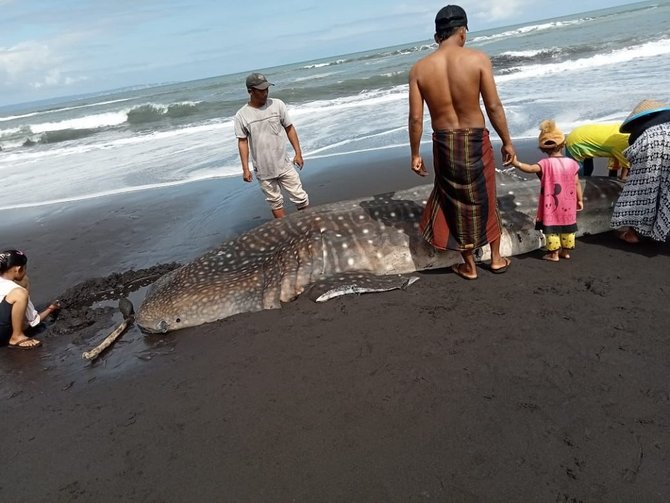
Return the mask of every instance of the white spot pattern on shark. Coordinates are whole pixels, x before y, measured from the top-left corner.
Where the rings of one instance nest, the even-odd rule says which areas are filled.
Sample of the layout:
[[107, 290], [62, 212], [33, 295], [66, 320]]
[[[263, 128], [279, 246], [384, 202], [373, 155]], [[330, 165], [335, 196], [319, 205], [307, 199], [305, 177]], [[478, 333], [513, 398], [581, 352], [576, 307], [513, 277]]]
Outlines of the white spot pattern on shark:
[[[136, 321], [145, 331], [164, 332], [215, 321], [240, 313], [281, 307], [281, 303], [291, 301], [312, 285], [331, 279], [339, 274], [361, 273], [365, 279], [365, 286], [345, 285], [339, 291], [356, 291], [359, 287], [375, 292], [375, 276], [384, 288], [389, 285], [383, 275], [400, 275], [428, 269], [444, 268], [461, 261], [460, 253], [453, 251], [438, 251], [424, 241], [419, 230], [419, 221], [432, 185], [425, 185], [413, 189], [310, 208], [267, 223], [225, 243], [219, 248], [167, 274], [155, 282], [138, 311]], [[501, 251], [504, 256], [523, 254], [543, 246], [543, 235], [534, 229], [539, 184], [537, 180], [504, 180], [509, 189], [498, 196], [498, 204], [503, 224]], [[612, 209], [622, 185], [606, 178], [591, 178], [584, 182], [584, 210], [578, 214], [579, 235], [608, 231]], [[484, 247], [476, 251], [477, 260], [490, 260], [489, 247]], [[349, 282], [356, 276], [346, 276]]]

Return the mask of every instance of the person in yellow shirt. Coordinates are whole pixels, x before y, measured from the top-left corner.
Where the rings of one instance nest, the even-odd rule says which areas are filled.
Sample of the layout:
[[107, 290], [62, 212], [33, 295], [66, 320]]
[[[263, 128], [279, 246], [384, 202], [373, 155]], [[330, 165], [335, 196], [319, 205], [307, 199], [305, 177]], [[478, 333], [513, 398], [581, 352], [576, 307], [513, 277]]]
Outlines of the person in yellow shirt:
[[593, 161], [595, 157], [609, 158], [608, 167], [610, 176], [615, 177], [621, 168], [620, 178], [624, 180], [628, 177], [629, 163], [623, 153], [628, 146], [629, 134], [619, 133], [620, 123], [594, 123], [576, 127], [566, 136], [566, 149], [568, 156], [579, 162], [582, 168], [579, 173], [583, 176], [591, 176], [594, 168]]

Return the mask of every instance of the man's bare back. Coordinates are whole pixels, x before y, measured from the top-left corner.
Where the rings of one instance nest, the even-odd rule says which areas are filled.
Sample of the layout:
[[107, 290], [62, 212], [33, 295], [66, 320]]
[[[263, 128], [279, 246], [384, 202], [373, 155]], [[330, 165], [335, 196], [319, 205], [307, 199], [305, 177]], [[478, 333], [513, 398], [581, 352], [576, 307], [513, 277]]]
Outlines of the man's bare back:
[[409, 75], [409, 128], [413, 170], [420, 175], [427, 175], [419, 154], [420, 139], [423, 133], [423, 123], [424, 101], [428, 107], [433, 130], [476, 128], [485, 128], [485, 121], [480, 105], [480, 95], [491, 124], [502, 140], [503, 161], [508, 162], [513, 158], [514, 152], [503, 107], [497, 92], [490, 59], [482, 52], [464, 47], [467, 32], [463, 27], [447, 39], [441, 40], [436, 39], [439, 45], [436, 51], [417, 62], [412, 68]]
[[444, 46], [415, 64], [410, 75], [410, 81], [414, 81], [429, 110], [433, 130], [473, 128], [481, 128], [486, 125], [480, 106], [479, 95], [482, 67], [487, 57], [480, 52], [456, 46]]

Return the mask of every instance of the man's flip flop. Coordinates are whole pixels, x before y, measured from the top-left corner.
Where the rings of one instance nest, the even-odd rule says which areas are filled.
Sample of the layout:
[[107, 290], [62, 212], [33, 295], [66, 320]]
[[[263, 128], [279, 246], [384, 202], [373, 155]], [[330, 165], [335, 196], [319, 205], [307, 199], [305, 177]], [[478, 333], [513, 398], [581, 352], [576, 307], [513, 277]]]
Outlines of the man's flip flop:
[[37, 341], [29, 338], [26, 338], [14, 344], [8, 344], [9, 348], [25, 350], [32, 350], [37, 348], [42, 345], [41, 341]]
[[460, 265], [462, 264], [455, 264], [451, 266], [451, 271], [455, 273], [459, 276], [464, 279], [469, 280], [476, 280], [477, 276], [472, 277], [467, 275], [460, 270]]
[[510, 266], [511, 265], [511, 261], [508, 257], [503, 257], [504, 262], [505, 260], [505, 265], [501, 267], [497, 268], [492, 268], [494, 267], [490, 266], [490, 271], [495, 274], [501, 274], [506, 272]]

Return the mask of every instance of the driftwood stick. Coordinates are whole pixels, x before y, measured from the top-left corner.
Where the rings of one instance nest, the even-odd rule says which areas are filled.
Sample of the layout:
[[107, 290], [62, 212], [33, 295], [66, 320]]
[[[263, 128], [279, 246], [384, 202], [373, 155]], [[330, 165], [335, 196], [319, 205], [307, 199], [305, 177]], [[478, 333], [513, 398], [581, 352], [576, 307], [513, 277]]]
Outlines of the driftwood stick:
[[91, 350], [87, 351], [82, 354], [82, 358], [92, 361], [96, 358], [108, 347], [125, 331], [128, 326], [132, 321], [132, 318], [127, 318], [97, 346]]
[[121, 324], [112, 332], [97, 346], [91, 350], [83, 353], [82, 358], [91, 361], [96, 358], [119, 337], [134, 320], [134, 312], [132, 303], [123, 297], [119, 302], [120, 309], [125, 318]]

